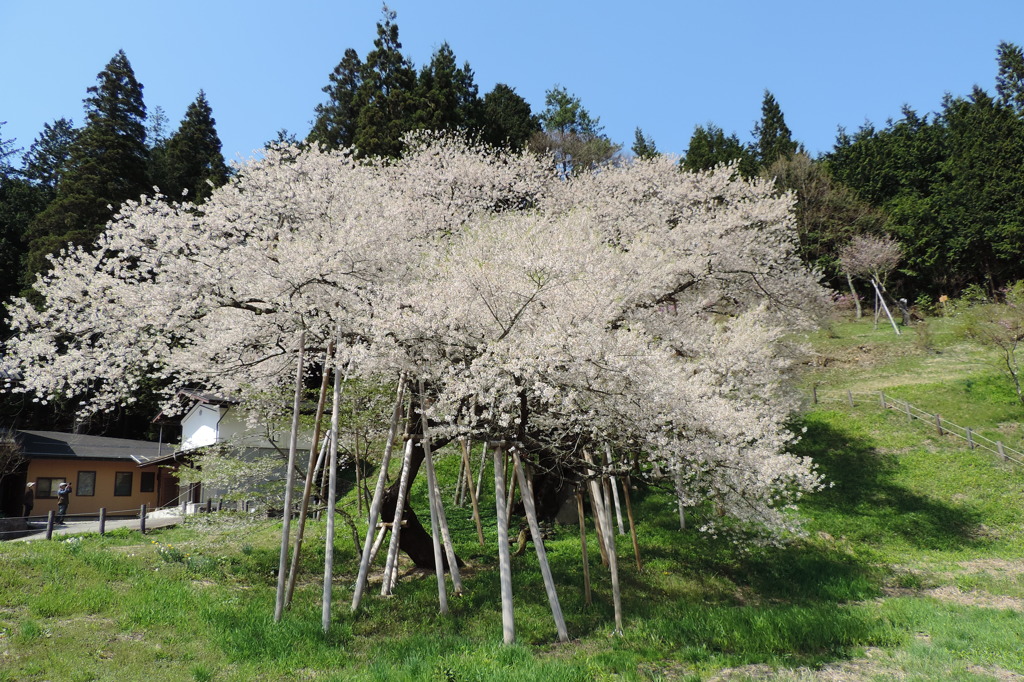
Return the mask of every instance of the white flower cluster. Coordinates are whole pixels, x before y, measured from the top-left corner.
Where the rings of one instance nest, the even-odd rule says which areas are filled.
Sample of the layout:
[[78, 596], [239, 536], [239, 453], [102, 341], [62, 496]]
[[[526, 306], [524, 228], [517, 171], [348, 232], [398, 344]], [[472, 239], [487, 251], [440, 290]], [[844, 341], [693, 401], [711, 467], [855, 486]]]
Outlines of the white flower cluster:
[[[640, 453], [670, 475], [680, 472], [685, 503], [713, 500], [723, 514], [778, 530], [791, 528], [786, 509], [801, 493], [821, 485], [810, 463], [784, 453], [792, 438], [784, 425], [796, 404], [784, 381], [793, 361], [782, 335], [811, 322], [824, 292], [796, 256], [791, 196], [779, 196], [768, 183], [738, 181], [727, 173], [687, 174], [665, 157], [564, 180], [543, 159], [478, 148], [448, 137], [428, 137], [400, 161], [357, 163], [347, 153], [277, 148], [245, 167], [201, 207], [174, 204], [158, 197], [124, 207], [92, 251], [74, 249], [54, 260], [53, 272], [35, 284], [46, 305], [40, 310], [21, 300], [10, 309], [16, 335], [4, 348], [7, 363], [40, 398], [78, 395], [85, 410], [105, 409], [133, 399], [146, 376], [235, 395], [272, 395], [291, 378], [298, 333], [305, 330], [307, 347], [361, 378], [391, 382], [400, 370], [428, 383], [433, 399], [429, 411], [442, 433], [513, 440], [530, 434], [571, 462], [584, 448], [609, 443], [620, 458]], [[343, 341], [334, 359], [323, 355], [332, 338]]]

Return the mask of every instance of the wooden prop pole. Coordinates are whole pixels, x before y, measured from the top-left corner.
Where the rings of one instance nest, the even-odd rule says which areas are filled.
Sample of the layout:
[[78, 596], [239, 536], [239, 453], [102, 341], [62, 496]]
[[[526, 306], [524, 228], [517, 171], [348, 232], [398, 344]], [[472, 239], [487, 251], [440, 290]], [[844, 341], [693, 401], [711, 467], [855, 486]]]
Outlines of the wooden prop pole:
[[[610, 475], [610, 486], [613, 499], [618, 531], [619, 535], [624, 535], [625, 531], [620, 501], [618, 493], [616, 476]], [[611, 450], [610, 446], [607, 442], [605, 445], [605, 458], [606, 466], [611, 467], [612, 463]]]
[[[613, 602], [615, 618], [616, 634], [622, 635], [622, 619], [621, 592], [619, 580], [615, 539], [611, 523], [611, 513], [605, 504], [599, 504], [599, 511], [606, 540], [608, 544], [607, 548], [609, 559], [609, 566], [611, 577], [613, 593]], [[593, 485], [600, 489], [600, 483], [594, 481]]]
[[391, 594], [397, 572], [397, 559], [402, 523], [411, 467], [412, 454], [414, 445], [413, 440], [410, 438], [406, 440], [405, 451], [400, 477], [395, 511], [393, 517], [391, 538], [382, 581], [381, 596], [387, 596]]
[[469, 443], [466, 439], [462, 439], [462, 446], [463, 462], [467, 473], [466, 478], [466, 486], [469, 490], [474, 520], [477, 531], [479, 544], [483, 547], [485, 543], [482, 529], [482, 524], [479, 511], [477, 491], [473, 486], [471, 473], [470, 448]]
[[566, 626], [553, 579], [536, 514], [532, 488], [529, 484], [517, 449], [513, 448], [512, 453], [514, 460], [514, 466], [519, 482], [523, 503], [546, 591], [557, 629], [559, 641], [566, 642], [568, 638]]
[[642, 564], [638, 542], [635, 521], [631, 504], [630, 481], [630, 477], [626, 476], [622, 480], [623, 491], [626, 505], [631, 538], [633, 546], [636, 563], [638, 572], [642, 570]]
[[481, 457], [479, 464], [479, 468], [475, 490], [475, 495], [479, 498], [481, 492], [486, 458], [488, 443], [485, 439], [482, 445]]
[[[601, 485], [592, 478], [587, 482], [590, 499], [591, 508], [600, 551], [602, 559], [602, 565], [609, 566], [609, 557], [608, 546], [601, 520], [603, 512], [603, 494]], [[585, 451], [583, 452], [586, 463], [590, 466], [591, 471], [596, 471], [591, 457], [589, 452]]]
[[[467, 473], [465, 467], [465, 463], [464, 459], [460, 457], [459, 464], [459, 468], [455, 493], [453, 499], [453, 505], [457, 506], [461, 506], [465, 480]], [[460, 437], [459, 441], [463, 450], [465, 446], [465, 439]]]
[[511, 567], [511, 558], [509, 545], [508, 524], [508, 518], [505, 507], [505, 485], [503, 447], [499, 445], [493, 450], [493, 458], [495, 482], [495, 500], [496, 506], [501, 598], [502, 610], [503, 640], [506, 645], [515, 642], [514, 616], [512, 600]]
[[583, 497], [581, 492], [577, 490], [575, 495], [577, 503], [578, 518], [580, 531], [581, 545], [581, 552], [583, 567], [585, 594], [585, 605], [592, 605], [592, 596], [589, 567], [586, 533], [586, 528], [584, 514]]
[[295, 461], [297, 446], [299, 422], [299, 411], [301, 399], [304, 362], [304, 351], [305, 331], [299, 333], [297, 360], [297, 365], [289, 447], [283, 515], [282, 538], [279, 559], [276, 601], [274, 618], [275, 622], [280, 621], [284, 610], [287, 575], [287, 565], [290, 536], [290, 524], [292, 512], [292, 494], [295, 481]]
[[424, 462], [427, 473], [431, 530], [435, 570], [438, 587], [439, 609], [441, 614], [448, 614], [447, 596], [442, 556], [443, 552], [439, 523], [438, 501], [435, 496], [437, 490], [431, 453], [429, 449], [428, 436], [426, 432], [427, 418], [425, 414], [426, 406], [426, 398], [424, 384], [421, 380], [419, 384], [421, 421], [423, 426], [423, 438], [422, 442], [425, 452]]
[[318, 455], [316, 446], [320, 439], [322, 417], [325, 409], [326, 399], [330, 376], [330, 359], [334, 351], [334, 345], [331, 341], [326, 350], [312, 436], [300, 510], [297, 535], [288, 577], [285, 599], [285, 608], [289, 607], [291, 603], [297, 576], [300, 555], [303, 542], [306, 522]]
[[336, 365], [334, 372], [334, 380], [332, 396], [332, 411], [328, 451], [328, 491], [326, 503], [327, 518], [326, 523], [325, 556], [324, 578], [322, 602], [322, 628], [325, 633], [329, 632], [330, 623], [333, 580], [333, 561], [334, 551], [337, 481], [338, 430], [340, 417], [341, 375]]
[[386, 485], [387, 474], [396, 434], [404, 400], [405, 380], [404, 376], [400, 378], [388, 435], [373, 499], [370, 507], [367, 530], [353, 597], [351, 608], [353, 612], [357, 610], [366, 584], [367, 575], [372, 557], [372, 549], [374, 536]]
[[463, 587], [452, 540], [447, 520], [439, 485], [434, 468], [429, 438], [429, 430], [425, 414], [423, 420], [423, 432], [425, 457], [429, 462], [428, 471], [428, 482], [432, 479], [439, 527], [444, 550], [449, 564], [449, 571], [451, 575], [455, 594], [460, 596], [463, 592]]

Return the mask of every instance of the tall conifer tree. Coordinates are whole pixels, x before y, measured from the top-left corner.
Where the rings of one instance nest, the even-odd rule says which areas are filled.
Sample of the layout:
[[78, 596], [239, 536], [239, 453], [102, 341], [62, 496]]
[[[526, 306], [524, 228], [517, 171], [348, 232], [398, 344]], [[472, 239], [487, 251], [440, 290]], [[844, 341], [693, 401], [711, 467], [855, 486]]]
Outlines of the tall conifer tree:
[[762, 105], [762, 117], [755, 127], [752, 135], [756, 138], [755, 149], [758, 164], [765, 168], [780, 158], [788, 158], [797, 152], [799, 145], [792, 138], [792, 134], [785, 121], [781, 108], [772, 93], [765, 89]]
[[57, 187], [57, 198], [33, 220], [28, 233], [29, 243], [24, 284], [30, 284], [35, 274], [47, 270], [46, 255], [60, 250], [69, 242], [80, 245], [90, 245], [124, 200], [135, 199], [149, 191], [148, 154], [146, 143], [146, 111], [141, 86], [124, 52], [120, 50], [97, 76], [97, 85], [90, 87], [85, 101], [86, 124], [71, 147], [69, 164]]
[[204, 93], [201, 89], [196, 99], [189, 106], [178, 130], [167, 140], [165, 150], [165, 186], [160, 187], [167, 195], [177, 199], [184, 196], [190, 201], [199, 202], [208, 197], [213, 190], [227, 182], [229, 173], [221, 152], [221, 142], [217, 133], [211, 108]]

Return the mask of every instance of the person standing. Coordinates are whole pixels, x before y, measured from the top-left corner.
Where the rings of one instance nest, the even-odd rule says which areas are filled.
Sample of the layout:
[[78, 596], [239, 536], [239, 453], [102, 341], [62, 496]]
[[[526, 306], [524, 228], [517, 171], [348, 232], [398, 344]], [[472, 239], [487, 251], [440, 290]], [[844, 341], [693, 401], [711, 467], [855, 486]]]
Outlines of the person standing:
[[71, 490], [71, 486], [68, 482], [63, 482], [58, 486], [57, 497], [58, 503], [57, 518], [57, 522], [63, 524], [68, 507]]
[[23, 499], [23, 516], [27, 519], [31, 514], [34, 504], [35, 495], [34, 490], [35, 482], [30, 482], [26, 484], [26, 488]]

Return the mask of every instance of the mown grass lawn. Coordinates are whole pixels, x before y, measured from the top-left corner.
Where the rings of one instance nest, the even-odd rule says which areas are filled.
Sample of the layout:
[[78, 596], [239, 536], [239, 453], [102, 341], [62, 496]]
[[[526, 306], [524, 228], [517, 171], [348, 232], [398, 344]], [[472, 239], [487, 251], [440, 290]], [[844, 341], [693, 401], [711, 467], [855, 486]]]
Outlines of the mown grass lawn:
[[[293, 607], [278, 624], [272, 620], [280, 522], [223, 514], [142, 536], [124, 530], [101, 537], [0, 544], [0, 680], [303, 680], [884, 679], [1009, 679], [1024, 673], [1024, 470], [914, 424], [869, 400], [824, 402], [803, 414], [797, 428], [806, 428], [796, 452], [815, 458], [832, 487], [803, 501], [808, 535], [781, 548], [743, 549], [680, 527], [675, 507], [665, 494], [640, 487], [635, 498], [644, 568], [636, 569], [627, 536], [618, 538], [626, 632], [614, 635], [609, 578], [589, 533], [594, 605], [585, 605], [577, 529], [556, 527], [547, 545], [572, 642], [559, 645], [532, 550], [513, 559], [517, 645], [502, 646], [493, 497], [484, 495], [486, 547], [478, 546], [469, 510], [447, 509], [459, 553], [466, 561], [464, 596], [450, 598], [450, 614], [438, 616], [435, 577], [405, 568], [394, 598], [381, 599], [372, 584], [357, 615], [348, 610], [357, 557], [349, 528], [341, 522], [335, 549], [334, 617], [329, 635], [320, 631], [324, 525], [314, 522]], [[927, 344], [868, 322], [839, 324], [811, 340], [831, 360], [803, 379], [823, 394], [883, 390], [931, 410], [1011, 437], [1024, 414], [979, 350], [960, 344], [939, 320]], [[457, 464], [453, 452], [438, 462], [449, 502]], [[425, 491], [418, 482], [413, 506], [426, 510]], [[689, 520], [699, 525], [700, 509]]]

